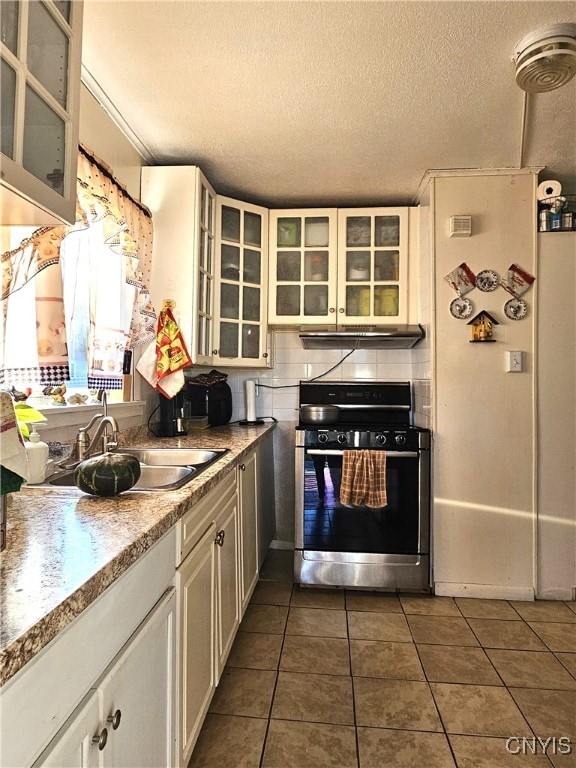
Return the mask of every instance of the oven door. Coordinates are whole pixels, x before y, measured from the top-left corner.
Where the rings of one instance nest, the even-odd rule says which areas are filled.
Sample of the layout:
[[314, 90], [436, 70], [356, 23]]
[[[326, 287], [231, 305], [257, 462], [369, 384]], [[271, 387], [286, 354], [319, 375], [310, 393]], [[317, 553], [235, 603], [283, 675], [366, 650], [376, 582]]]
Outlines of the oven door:
[[[343, 450], [299, 447], [296, 464], [295, 577], [300, 583], [331, 584], [348, 586], [426, 588], [429, 584], [429, 451], [386, 451], [386, 506], [376, 509], [363, 506], [345, 506], [339, 500]], [[394, 566], [403, 567], [404, 571], [389, 571]]]

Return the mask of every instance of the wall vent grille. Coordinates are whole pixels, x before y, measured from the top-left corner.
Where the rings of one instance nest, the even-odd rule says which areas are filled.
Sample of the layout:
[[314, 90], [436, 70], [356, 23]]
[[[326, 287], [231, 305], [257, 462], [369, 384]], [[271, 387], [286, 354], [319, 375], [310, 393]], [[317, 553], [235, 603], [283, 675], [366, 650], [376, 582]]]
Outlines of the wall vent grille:
[[467, 237], [472, 235], [472, 217], [468, 215], [459, 215], [450, 217], [450, 231], [449, 233], [450, 237]]

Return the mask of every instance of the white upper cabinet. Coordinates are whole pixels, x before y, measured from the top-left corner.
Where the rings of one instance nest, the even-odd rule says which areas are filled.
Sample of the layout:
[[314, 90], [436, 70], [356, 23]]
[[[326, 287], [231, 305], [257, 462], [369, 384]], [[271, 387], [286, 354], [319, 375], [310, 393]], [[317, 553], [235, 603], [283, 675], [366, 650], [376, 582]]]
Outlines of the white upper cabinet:
[[3, 0], [0, 4], [0, 42], [1, 64], [0, 84], [2, 121], [0, 137], [2, 168], [0, 187], [3, 225], [47, 225], [75, 221], [82, 24], [83, 4], [80, 0], [69, 1], [33, 0], [27, 1]]
[[223, 365], [238, 365], [261, 368], [270, 365], [267, 328], [268, 234], [268, 209], [225, 197], [217, 196], [217, 224], [215, 302], [215, 321], [214, 362]]
[[408, 220], [409, 210], [405, 208], [368, 208], [364, 209], [339, 209], [338, 217], [338, 323], [359, 324], [406, 323], [408, 316]]
[[214, 352], [214, 296], [216, 193], [199, 169], [193, 166], [142, 167], [142, 202], [152, 211], [154, 231], [152, 275], [150, 288], [152, 301], [156, 310], [160, 312], [164, 300], [175, 300], [174, 312], [193, 362], [199, 364], [211, 364]]
[[270, 210], [270, 270], [269, 323], [274, 324], [298, 324], [335, 322], [337, 277], [337, 209], [309, 209], [305, 210]]
[[271, 366], [268, 326], [343, 325], [366, 325], [400, 324], [408, 322], [408, 264], [410, 208], [380, 208], [271, 210], [217, 194], [198, 168], [191, 166], [159, 166], [142, 168], [142, 200], [153, 213], [154, 236], [151, 298], [158, 312], [166, 299], [176, 301], [175, 313], [194, 364], [260, 368]]
[[142, 200], [152, 212], [154, 231], [151, 297], [155, 310], [160, 311], [164, 300], [175, 300], [175, 313], [193, 362], [202, 365], [265, 367], [270, 365], [269, 342], [267, 331], [268, 209], [217, 195], [197, 166], [159, 166], [142, 168]]
[[270, 212], [270, 304], [269, 323], [277, 325], [334, 324], [365, 325], [406, 322], [408, 315], [408, 208], [360, 208], [356, 209], [333, 209], [283, 210]]

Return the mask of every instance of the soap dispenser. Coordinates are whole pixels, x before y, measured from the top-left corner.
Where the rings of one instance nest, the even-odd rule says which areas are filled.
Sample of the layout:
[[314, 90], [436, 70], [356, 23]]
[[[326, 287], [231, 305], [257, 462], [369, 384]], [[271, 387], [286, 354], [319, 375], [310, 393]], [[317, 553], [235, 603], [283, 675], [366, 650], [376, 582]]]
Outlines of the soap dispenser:
[[42, 483], [45, 480], [49, 449], [48, 445], [40, 440], [40, 436], [33, 424], [32, 429], [29, 435], [29, 440], [25, 443], [28, 466], [28, 484]]

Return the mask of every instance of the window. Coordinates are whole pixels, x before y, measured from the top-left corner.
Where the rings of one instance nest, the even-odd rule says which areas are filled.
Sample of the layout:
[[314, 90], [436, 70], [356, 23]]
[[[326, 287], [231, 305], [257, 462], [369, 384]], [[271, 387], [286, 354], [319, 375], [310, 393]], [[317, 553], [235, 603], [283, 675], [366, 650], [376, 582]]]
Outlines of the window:
[[150, 278], [152, 245], [152, 221], [149, 213], [115, 182], [111, 172], [82, 148], [79, 155], [77, 195], [77, 220], [74, 226], [43, 227], [39, 229], [5, 228], [2, 261], [2, 308], [0, 334], [0, 386], [23, 388], [29, 386], [38, 391], [66, 382], [67, 388], [86, 393], [93, 389], [121, 390], [126, 352], [154, 337], [156, 316], [150, 302], [147, 286]]

